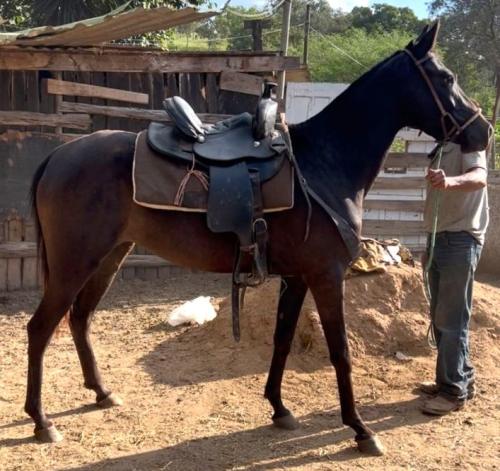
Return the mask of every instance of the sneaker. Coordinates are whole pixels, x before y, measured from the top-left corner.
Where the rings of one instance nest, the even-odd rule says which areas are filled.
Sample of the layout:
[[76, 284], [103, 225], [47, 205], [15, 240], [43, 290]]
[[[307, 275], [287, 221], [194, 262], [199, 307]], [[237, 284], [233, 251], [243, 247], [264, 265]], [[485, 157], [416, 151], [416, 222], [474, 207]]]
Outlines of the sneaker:
[[422, 413], [431, 415], [442, 416], [461, 409], [465, 406], [465, 401], [455, 400], [448, 398], [438, 394], [438, 395], [426, 401], [422, 409]]
[[[425, 394], [432, 395], [436, 395], [439, 393], [439, 389], [438, 385], [434, 382], [423, 382], [418, 384], [417, 389], [421, 392]], [[467, 396], [467, 400], [472, 400], [475, 396], [476, 392], [475, 383], [471, 382], [468, 386]]]

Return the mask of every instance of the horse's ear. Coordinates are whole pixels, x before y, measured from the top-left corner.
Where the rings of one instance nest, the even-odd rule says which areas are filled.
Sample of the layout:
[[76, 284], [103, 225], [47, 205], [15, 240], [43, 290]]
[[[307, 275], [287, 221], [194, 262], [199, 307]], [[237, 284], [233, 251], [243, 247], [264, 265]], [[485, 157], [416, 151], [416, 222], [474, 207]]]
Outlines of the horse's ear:
[[437, 20], [430, 25], [426, 25], [419, 37], [408, 45], [407, 48], [411, 50], [417, 58], [421, 58], [425, 56], [428, 52], [432, 51], [436, 43], [440, 24], [439, 20]]

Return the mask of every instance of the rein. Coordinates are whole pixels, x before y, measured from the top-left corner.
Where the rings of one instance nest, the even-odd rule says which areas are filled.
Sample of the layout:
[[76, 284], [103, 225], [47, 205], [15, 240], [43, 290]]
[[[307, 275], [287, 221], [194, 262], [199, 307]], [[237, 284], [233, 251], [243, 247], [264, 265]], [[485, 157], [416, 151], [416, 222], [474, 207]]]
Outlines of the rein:
[[[409, 55], [413, 62], [420, 72], [424, 80], [428, 86], [436, 104], [441, 114], [441, 125], [443, 133], [443, 142], [449, 141], [454, 137], [458, 136], [462, 132], [481, 115], [480, 109], [476, 109], [472, 116], [464, 123], [461, 126], [456, 119], [445, 109], [439, 96], [427, 73], [422, 65], [426, 61], [432, 58], [428, 52], [422, 59], [417, 59], [410, 50], [406, 49], [402, 51]], [[450, 130], [448, 130], [446, 123], [447, 118], [451, 122], [452, 126]]]

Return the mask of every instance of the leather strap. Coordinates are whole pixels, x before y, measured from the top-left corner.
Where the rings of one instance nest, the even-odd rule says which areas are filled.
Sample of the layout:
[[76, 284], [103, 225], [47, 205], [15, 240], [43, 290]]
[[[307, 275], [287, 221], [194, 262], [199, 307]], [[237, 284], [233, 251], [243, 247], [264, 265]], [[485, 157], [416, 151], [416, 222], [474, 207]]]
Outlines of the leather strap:
[[[410, 57], [420, 72], [426, 83], [441, 114], [441, 125], [443, 133], [443, 141], [449, 141], [454, 137], [458, 136], [462, 132], [481, 115], [480, 109], [476, 109], [472, 116], [464, 123], [461, 126], [456, 119], [444, 107], [440, 98], [436, 91], [436, 90], [422, 64], [433, 57], [428, 53], [422, 59], [417, 59], [411, 51], [407, 49], [402, 50]], [[448, 118], [452, 124], [451, 130], [447, 130], [446, 122]]]

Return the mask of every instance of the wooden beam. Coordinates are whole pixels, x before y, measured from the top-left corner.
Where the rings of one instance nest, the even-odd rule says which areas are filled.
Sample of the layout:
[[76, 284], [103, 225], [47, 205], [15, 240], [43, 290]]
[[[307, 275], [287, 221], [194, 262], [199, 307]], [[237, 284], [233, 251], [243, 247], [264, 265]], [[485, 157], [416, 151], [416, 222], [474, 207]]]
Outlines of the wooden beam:
[[421, 221], [411, 221], [389, 220], [363, 220], [362, 227], [362, 235], [386, 235], [396, 237], [406, 235], [424, 235], [425, 233], [424, 223]]
[[413, 167], [428, 167], [431, 161], [428, 157], [426, 153], [404, 152], [406, 153], [389, 153], [384, 162], [383, 165], [384, 168], [393, 167], [400, 167], [404, 168]]
[[[97, 105], [82, 103], [76, 103], [63, 101], [60, 107], [61, 111], [72, 113], [82, 113], [95, 114], [113, 117], [165, 122], [173, 122], [165, 110], [151, 110], [135, 108], [112, 106]], [[214, 123], [232, 116], [230, 115], [203, 113], [198, 114], [203, 123]]]
[[34, 242], [8, 242], [6, 243], [0, 244], [0, 259], [9, 258], [17, 258], [36, 257], [37, 253], [37, 244]]
[[219, 89], [260, 96], [262, 93], [263, 78], [255, 75], [241, 73], [237, 72], [223, 71], [220, 76], [220, 82]]
[[363, 204], [364, 209], [375, 210], [403, 211], [412, 212], [423, 212], [425, 202], [422, 200], [400, 200], [366, 199]]
[[119, 101], [123, 101], [138, 104], [149, 104], [149, 95], [147, 94], [112, 88], [60, 80], [50, 79], [45, 79], [48, 94], [62, 95], [81, 96], [96, 98], [109, 99]]
[[0, 125], [34, 126], [62, 127], [83, 130], [89, 130], [91, 123], [90, 115], [80, 114], [69, 114], [63, 115], [16, 111], [0, 111]]
[[151, 72], [174, 73], [219, 73], [226, 70], [245, 72], [266, 72], [300, 68], [300, 59], [296, 57], [290, 57], [268, 54], [259, 55], [242, 53], [222, 54], [177, 54], [153, 51], [149, 52], [127, 51], [121, 52], [95, 49], [57, 50], [40, 50], [33, 48], [23, 50], [19, 48], [3, 48], [0, 57], [0, 70], [31, 70], [64, 71], [115, 72], [131, 72], [146, 73]]
[[417, 189], [421, 189], [426, 188], [426, 181], [424, 177], [410, 177], [402, 176], [400, 177], [377, 177], [370, 191], [377, 190], [400, 190]]

